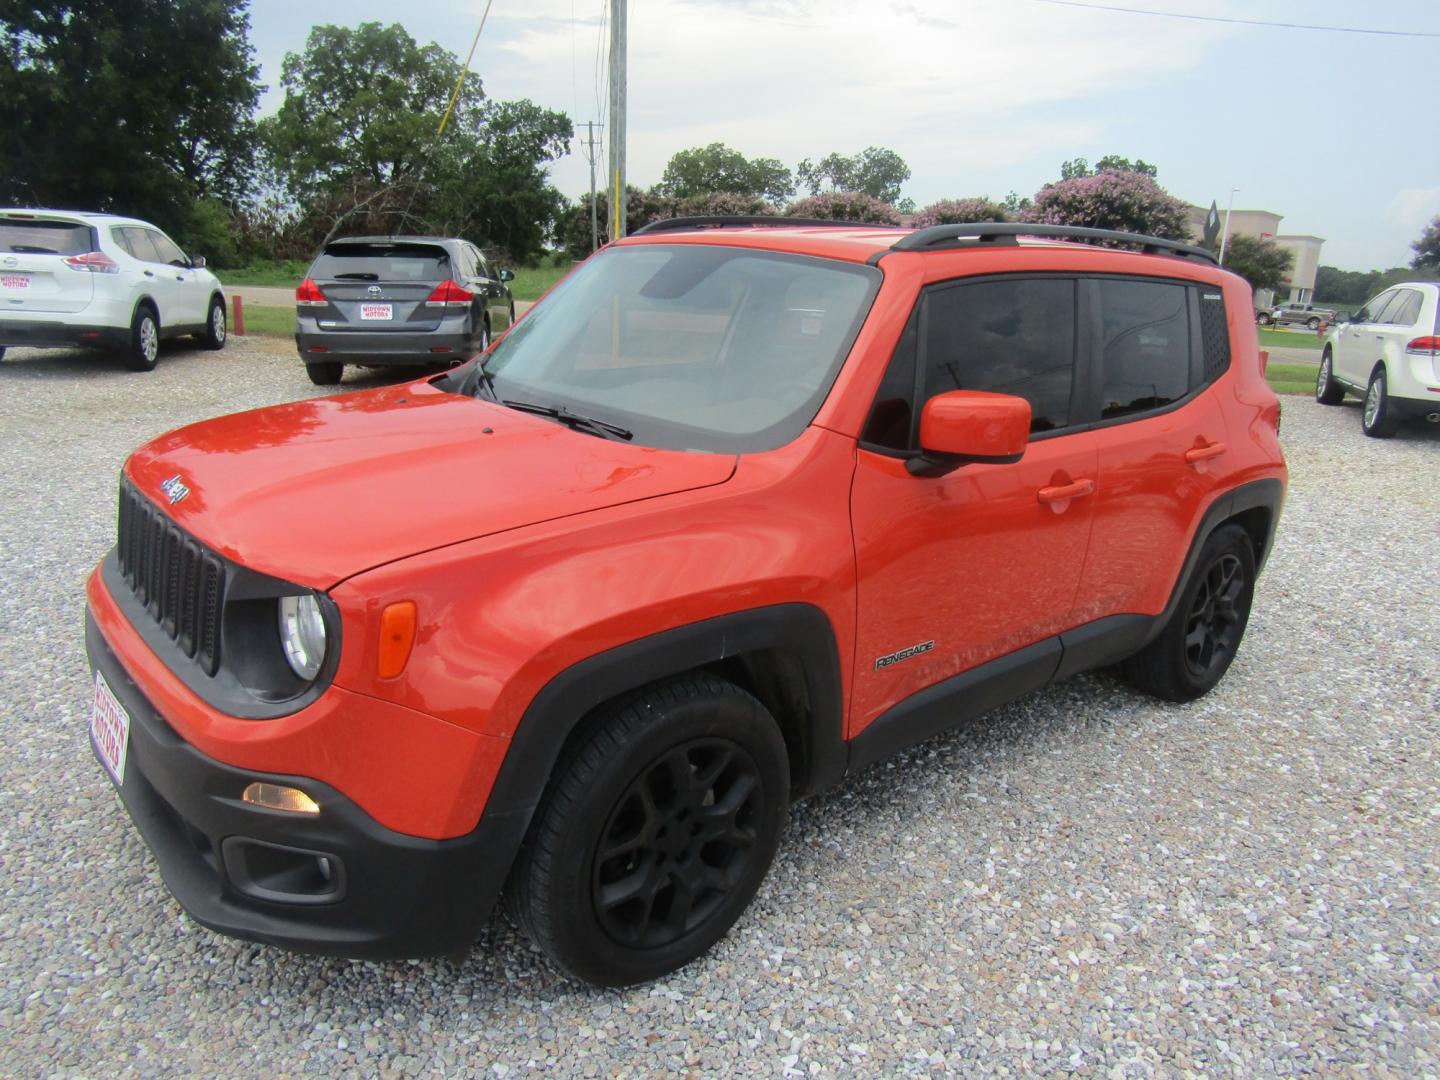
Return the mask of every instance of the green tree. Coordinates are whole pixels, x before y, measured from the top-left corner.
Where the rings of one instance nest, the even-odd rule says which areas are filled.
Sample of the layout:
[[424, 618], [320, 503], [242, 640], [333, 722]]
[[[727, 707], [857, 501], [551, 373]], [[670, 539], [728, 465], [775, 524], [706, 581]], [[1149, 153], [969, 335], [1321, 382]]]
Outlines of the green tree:
[[1440, 215], [1437, 215], [1424, 230], [1419, 238], [1411, 245], [1416, 254], [1411, 264], [1412, 268], [1440, 271]]
[[197, 211], [197, 201], [206, 198], [228, 207], [239, 197], [254, 154], [254, 127], [251, 117], [262, 88], [249, 39], [245, 0], [54, 0], [26, 5], [9, 0], [0, 7], [0, 190], [2, 202], [130, 213], [155, 221], [188, 245], [192, 228], [205, 233], [213, 223], [216, 203]]
[[828, 192], [846, 192], [867, 194], [888, 204], [893, 204], [899, 200], [901, 186], [911, 177], [911, 169], [894, 150], [871, 146], [851, 157], [832, 152], [816, 164], [808, 158], [800, 162], [795, 173], [800, 185], [813, 196]]
[[656, 188], [659, 193], [678, 199], [721, 193], [755, 196], [774, 201], [784, 200], [794, 192], [794, 183], [791, 172], [776, 159], [768, 158], [747, 159], [743, 154], [718, 141], [707, 146], [681, 150], [672, 156]]
[[1061, 179], [1073, 179], [1095, 175], [1101, 172], [1132, 172], [1147, 176], [1153, 179], [1158, 176], [1158, 168], [1140, 159], [1133, 160], [1112, 154], [1101, 158], [1092, 170], [1086, 158], [1082, 157], [1062, 162], [1061, 171]]
[[1064, 179], [1044, 186], [1036, 195], [1031, 206], [1023, 212], [1021, 219], [1028, 222], [1078, 226], [1124, 231], [1188, 241], [1191, 237], [1186, 204], [1168, 193], [1149, 175], [1130, 171], [1105, 170], [1091, 175]]
[[[657, 191], [647, 192], [632, 186], [627, 186], [626, 213], [626, 230], [631, 234], [656, 219], [677, 217], [677, 205], [675, 200]], [[570, 210], [563, 225], [563, 242], [565, 249], [572, 259], [583, 259], [591, 254], [590, 196], [586, 192]], [[600, 246], [610, 243], [608, 193], [600, 190], [596, 196], [599, 239]]]
[[1239, 234], [1228, 236], [1225, 252], [1224, 268], [1244, 278], [1254, 291], [1265, 289], [1273, 291], [1280, 289], [1287, 282], [1294, 263], [1294, 253], [1269, 240]]

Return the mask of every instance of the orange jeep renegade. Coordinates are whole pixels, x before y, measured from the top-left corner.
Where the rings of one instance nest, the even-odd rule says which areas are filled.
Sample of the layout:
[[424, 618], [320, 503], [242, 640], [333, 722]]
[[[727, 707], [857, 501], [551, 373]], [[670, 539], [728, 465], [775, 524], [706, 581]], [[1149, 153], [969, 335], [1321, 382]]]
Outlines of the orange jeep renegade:
[[90, 578], [87, 646], [95, 674], [91, 742], [175, 896], [196, 921], [227, 934], [299, 950], [377, 958], [463, 952], [503, 892], [514, 917], [560, 966], [584, 980], [617, 986], [658, 977], [696, 958], [729, 929], [754, 895], [777, 848], [788, 804], [977, 714], [1083, 670], [1117, 663], [1139, 687], [1174, 702], [1206, 694], [1235, 658], [1287, 482], [1276, 398], [1263, 379], [1249, 287], [1197, 247], [1129, 234], [1015, 224], [944, 225], [917, 231], [780, 219], [674, 219], [643, 229], [585, 262], [483, 356], [438, 378], [210, 420], [155, 439], [128, 459], [120, 482], [118, 544]]

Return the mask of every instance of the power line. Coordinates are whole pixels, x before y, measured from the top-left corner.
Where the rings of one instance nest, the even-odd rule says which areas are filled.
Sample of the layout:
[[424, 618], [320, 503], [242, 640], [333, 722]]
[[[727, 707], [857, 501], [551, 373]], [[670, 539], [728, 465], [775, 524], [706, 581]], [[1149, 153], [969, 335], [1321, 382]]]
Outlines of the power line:
[[1208, 22], [1275, 28], [1400, 37], [1440, 38], [1440, 32], [1406, 31], [1345, 27], [1235, 18], [1143, 9], [1088, 2], [1084, 0], [1034, 0], [1034, 2], [1092, 10]]

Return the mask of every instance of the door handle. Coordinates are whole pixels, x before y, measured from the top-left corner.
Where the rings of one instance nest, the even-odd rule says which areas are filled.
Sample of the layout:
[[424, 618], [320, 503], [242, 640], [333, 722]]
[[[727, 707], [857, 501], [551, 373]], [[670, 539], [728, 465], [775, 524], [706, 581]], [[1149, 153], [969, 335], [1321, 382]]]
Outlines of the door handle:
[[1093, 480], [1085, 479], [1062, 485], [1045, 487], [1038, 490], [1037, 497], [1040, 503], [1049, 504], [1090, 495], [1096, 490]]
[[145, 270], [143, 272], [146, 277], [150, 278], [154, 278], [156, 276], [153, 271]]
[[1193, 448], [1185, 452], [1184, 457], [1185, 461], [1192, 464], [1217, 457], [1226, 451], [1225, 443], [1215, 442], [1207, 445]]

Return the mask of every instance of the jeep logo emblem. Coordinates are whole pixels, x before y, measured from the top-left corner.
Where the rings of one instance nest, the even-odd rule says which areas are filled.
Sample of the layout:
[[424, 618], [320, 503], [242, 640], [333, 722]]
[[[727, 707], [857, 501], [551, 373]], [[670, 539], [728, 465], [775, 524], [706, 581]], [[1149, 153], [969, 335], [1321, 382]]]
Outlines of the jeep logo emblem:
[[183, 483], [179, 473], [161, 482], [160, 488], [168, 496], [169, 504], [173, 506], [181, 501], [190, 493], [190, 489]]

